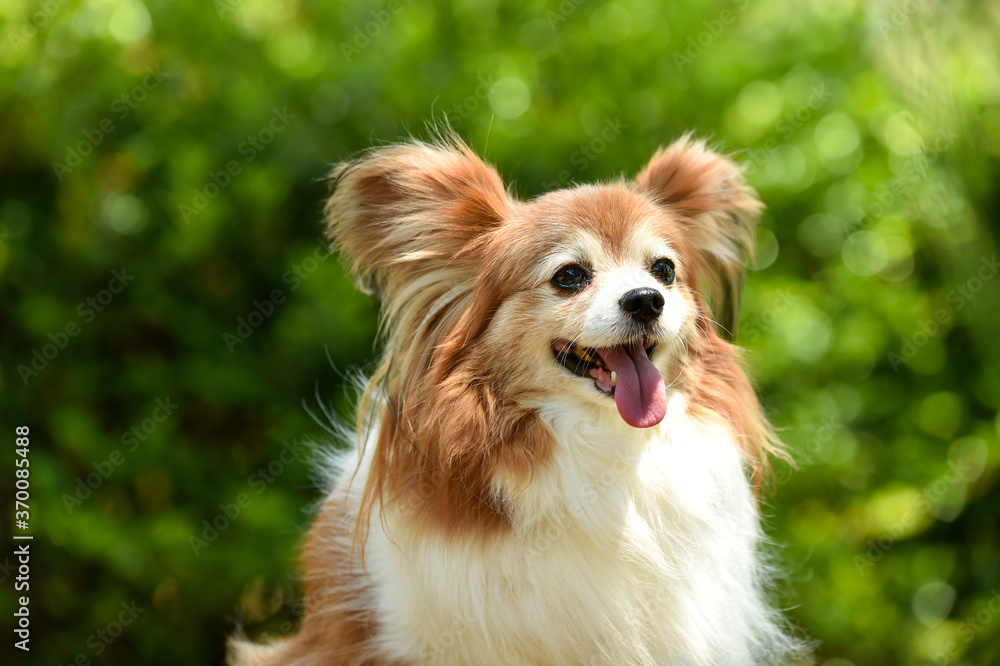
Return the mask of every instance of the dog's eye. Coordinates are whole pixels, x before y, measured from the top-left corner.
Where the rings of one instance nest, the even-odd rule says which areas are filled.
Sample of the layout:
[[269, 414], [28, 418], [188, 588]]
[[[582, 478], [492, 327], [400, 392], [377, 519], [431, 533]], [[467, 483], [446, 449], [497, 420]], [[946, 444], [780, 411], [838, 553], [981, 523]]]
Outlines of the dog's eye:
[[586, 284], [589, 280], [589, 276], [585, 268], [575, 264], [571, 264], [563, 267], [556, 272], [551, 281], [556, 286], [562, 289], [573, 290], [578, 289]]
[[650, 269], [651, 274], [659, 281], [666, 285], [671, 284], [675, 278], [675, 272], [673, 262], [666, 258], [662, 258], [654, 262]]

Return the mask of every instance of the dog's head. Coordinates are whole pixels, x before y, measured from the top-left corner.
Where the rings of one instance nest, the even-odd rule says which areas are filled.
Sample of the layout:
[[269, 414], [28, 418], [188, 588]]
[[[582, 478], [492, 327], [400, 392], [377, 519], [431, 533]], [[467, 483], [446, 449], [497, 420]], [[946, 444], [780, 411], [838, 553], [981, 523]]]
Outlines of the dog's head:
[[422, 469], [436, 473], [435, 490], [464, 488], [478, 497], [477, 516], [497, 511], [491, 475], [501, 468], [508, 474], [526, 472], [545, 454], [548, 436], [535, 406], [559, 401], [638, 428], [655, 427], [665, 416], [668, 384], [682, 387], [726, 420], [744, 417], [747, 387], [741, 373], [731, 377], [732, 348], [716, 335], [711, 320], [733, 329], [746, 255], [752, 253], [755, 228], [761, 206], [735, 164], [687, 137], [658, 152], [633, 181], [572, 187], [522, 203], [507, 193], [498, 174], [455, 138], [435, 144], [414, 143], [378, 148], [333, 172], [334, 191], [328, 206], [329, 233], [364, 287], [380, 296], [387, 351], [373, 387], [385, 409], [375, 465], [379, 495], [390, 485], [395, 493], [425, 483], [412, 475]]

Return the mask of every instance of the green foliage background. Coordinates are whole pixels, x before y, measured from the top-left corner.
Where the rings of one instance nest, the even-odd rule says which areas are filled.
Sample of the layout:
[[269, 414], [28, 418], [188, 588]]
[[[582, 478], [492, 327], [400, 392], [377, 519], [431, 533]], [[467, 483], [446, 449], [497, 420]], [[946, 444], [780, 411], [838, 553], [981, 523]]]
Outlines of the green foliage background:
[[[995, 262], [1000, 166], [1000, 8], [996, 3], [846, 0], [663, 2], [382, 2], [9, 0], [0, 7], [0, 309], [3, 525], [13, 534], [14, 426], [31, 427], [32, 652], [13, 663], [219, 663], [236, 619], [253, 635], [290, 631], [296, 612], [295, 555], [317, 493], [304, 457], [280, 459], [284, 447], [326, 435], [308, 411], [350, 412], [344, 372], [371, 366], [376, 310], [317, 242], [328, 166], [373, 144], [423, 132], [426, 121], [445, 117], [528, 198], [558, 184], [635, 174], [658, 146], [691, 129], [738, 155], [766, 203], [758, 268], [749, 276], [741, 336], [766, 406], [799, 466], [779, 465], [764, 507], [788, 577], [782, 593], [790, 618], [819, 643], [815, 661], [828, 664], [1000, 664], [1000, 567], [997, 535], [1000, 282]], [[277, 289], [284, 301], [239, 345], [223, 339]], [[14, 610], [10, 546], [4, 546], [0, 614], [6, 627]], [[109, 646], [97, 638], [132, 600], [142, 611]], [[212, 540], [204, 525], [242, 498], [247, 506]], [[120, 294], [105, 293], [115, 269], [135, 276]], [[153, 421], [158, 399], [178, 405], [161, 423]], [[74, 494], [89, 478], [98, 487], [84, 499]], [[85, 303], [114, 296], [100, 312]], [[220, 176], [232, 160], [240, 173]]]

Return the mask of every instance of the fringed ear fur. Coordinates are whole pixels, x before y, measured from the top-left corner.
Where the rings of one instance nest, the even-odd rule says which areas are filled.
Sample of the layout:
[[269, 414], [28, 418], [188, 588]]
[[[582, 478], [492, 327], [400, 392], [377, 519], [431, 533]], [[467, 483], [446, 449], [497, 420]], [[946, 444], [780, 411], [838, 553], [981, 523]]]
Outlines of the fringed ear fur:
[[468, 357], [489, 316], [496, 283], [477, 289], [477, 280], [491, 236], [516, 214], [518, 203], [509, 197], [498, 174], [452, 134], [433, 144], [417, 142], [378, 148], [357, 160], [337, 167], [331, 176], [333, 192], [327, 206], [328, 235], [362, 285], [370, 287], [382, 301], [381, 325], [387, 342], [382, 363], [371, 378], [361, 406], [361, 413], [380, 411], [381, 428], [359, 513], [356, 539], [364, 540], [368, 517], [387, 495], [397, 499], [394, 505], [414, 508], [414, 518], [430, 520], [449, 531], [472, 522], [488, 531], [504, 523], [503, 507], [492, 494], [491, 479], [498, 466], [515, 469], [534, 457], [544, 436], [533, 413], [511, 403], [501, 387], [489, 385]]
[[461, 269], [470, 265], [476, 240], [497, 227], [512, 213], [514, 203], [508, 196], [496, 171], [484, 163], [457, 137], [446, 135], [437, 145], [415, 141], [372, 149], [360, 159], [336, 166], [330, 177], [331, 195], [326, 207], [327, 234], [335, 247], [347, 256], [349, 264], [365, 286], [372, 286], [384, 293], [401, 282], [429, 271]]
[[326, 207], [327, 234], [363, 288], [374, 291], [382, 301], [381, 326], [386, 335], [386, 358], [393, 358], [392, 376], [414, 378], [427, 369], [430, 359], [419, 353], [440, 343], [454, 329], [473, 297], [473, 287], [482, 249], [489, 236], [514, 214], [516, 204], [507, 194], [499, 175], [454, 135], [445, 134], [435, 145], [416, 141], [372, 149], [363, 157], [335, 168], [331, 176], [332, 193]]
[[763, 208], [753, 189], [746, 184], [741, 168], [737, 164], [707, 148], [705, 142], [685, 136], [665, 148], [661, 148], [637, 177], [635, 182], [663, 206], [689, 220], [689, 237], [701, 254], [705, 265], [705, 274], [700, 276], [714, 315], [728, 337], [735, 337], [746, 257], [754, 257], [756, 228]]

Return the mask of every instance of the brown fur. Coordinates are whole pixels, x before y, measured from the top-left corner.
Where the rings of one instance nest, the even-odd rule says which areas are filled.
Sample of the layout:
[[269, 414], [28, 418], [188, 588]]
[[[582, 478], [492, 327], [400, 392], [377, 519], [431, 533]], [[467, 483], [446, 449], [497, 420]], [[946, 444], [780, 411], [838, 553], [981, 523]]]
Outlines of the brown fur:
[[364, 610], [371, 607], [364, 574], [353, 566], [351, 554], [351, 522], [345, 515], [341, 501], [327, 501], [311, 529], [303, 553], [302, 562], [306, 575], [306, 607], [302, 625], [296, 636], [258, 645], [235, 640], [230, 641], [229, 663], [250, 666], [280, 665], [297, 666], [318, 666], [332, 664], [339, 666], [403, 666], [380, 655], [376, 641], [377, 629], [372, 611]]
[[702, 275], [720, 325], [734, 337], [739, 313], [739, 297], [743, 281], [745, 256], [754, 256], [756, 226], [763, 206], [746, 184], [739, 166], [707, 149], [704, 141], [695, 141], [686, 136], [665, 149], [660, 149], [636, 179], [637, 185], [655, 197], [662, 205], [689, 221], [684, 233], [700, 251], [707, 268]]
[[[516, 204], [506, 195], [498, 175], [462, 144], [453, 140], [447, 149], [416, 143], [375, 150], [368, 158], [335, 171], [336, 188], [328, 206], [331, 239], [348, 257], [356, 273], [382, 294], [388, 338], [386, 358], [371, 382], [372, 390], [387, 395], [371, 474], [364, 491], [355, 545], [363, 541], [375, 505], [399, 503], [414, 509], [413, 514], [450, 533], [474, 531], [492, 532], [507, 525], [502, 499], [491, 494], [490, 483], [500, 466], [512, 473], [526, 473], [544, 452], [546, 435], [536, 416], [507, 394], [495, 371], [471, 352], [501, 300], [516, 287], [505, 265], [492, 260], [487, 249], [493, 236], [503, 234], [503, 223], [514, 216]], [[407, 317], [407, 313], [428, 311], [391, 300], [402, 291], [401, 285], [430, 274], [439, 276], [439, 284], [421, 294], [438, 314], [430, 320]], [[455, 292], [453, 301], [432, 289], [451, 290], [467, 286], [466, 292]], [[379, 401], [379, 394], [368, 394], [364, 402], [371, 406]], [[422, 351], [419, 355], [408, 355], [403, 347]]]
[[734, 325], [745, 254], [753, 253], [753, 234], [761, 207], [735, 165], [686, 137], [657, 153], [635, 181], [557, 191], [530, 203], [517, 202], [505, 192], [499, 175], [456, 138], [448, 136], [435, 145], [416, 142], [374, 149], [360, 159], [333, 170], [328, 235], [362, 285], [382, 298], [382, 326], [386, 347], [383, 360], [371, 379], [359, 410], [359, 446], [363, 447], [368, 427], [379, 427], [371, 468], [358, 507], [347, 510], [334, 492], [311, 530], [304, 554], [308, 605], [299, 635], [264, 647], [234, 642], [232, 663], [379, 665], [378, 631], [363, 570], [364, 543], [374, 514], [392, 510], [446, 538], [477, 537], [485, 545], [509, 529], [509, 515], [493, 480], [502, 472], [505, 479], [526, 485], [551, 451], [551, 435], [537, 415], [523, 403], [522, 362], [515, 354], [525, 333], [514, 329], [491, 335], [490, 326], [502, 303], [533, 288], [532, 267], [571, 233], [582, 231], [597, 237], [612, 252], [625, 254], [625, 240], [637, 232], [668, 237], [679, 258], [677, 287], [689, 290], [696, 306], [698, 331], [678, 362], [678, 384], [691, 398], [692, 411], [721, 422], [737, 433], [756, 484], [764, 477], [767, 455], [776, 451], [776, 441], [738, 360], [738, 350], [719, 336], [710, 322], [704, 289], [724, 322]]
[[[653, 195], [660, 204], [679, 217], [683, 231], [678, 234], [701, 252], [694, 253], [681, 252], [682, 256], [696, 256], [696, 264], [693, 269], [715, 306], [714, 311], [724, 332], [735, 338], [745, 258], [754, 256], [756, 224], [763, 206], [746, 183], [738, 166], [707, 149], [705, 143], [686, 136], [665, 149], [658, 151], [636, 180], [638, 186]], [[719, 416], [737, 433], [757, 489], [769, 474], [768, 454], [780, 455], [780, 444], [763, 414], [755, 393], [740, 365], [739, 350], [719, 337], [706, 319], [709, 308], [698, 295], [697, 299], [706, 315], [699, 318], [698, 324], [703, 334], [691, 342], [692, 356], [681, 379], [688, 388], [694, 407]]]
[[692, 345], [692, 362], [686, 366], [679, 383], [690, 396], [693, 413], [705, 419], [719, 418], [738, 435], [738, 441], [748, 465], [755, 491], [759, 491], [762, 485], [770, 476], [769, 454], [784, 457], [780, 447], [780, 443], [763, 413], [757, 397], [746, 375], [741, 368], [740, 350], [718, 336], [711, 325], [703, 320], [698, 323], [705, 335]]

